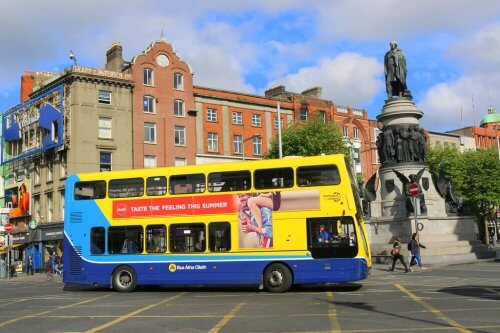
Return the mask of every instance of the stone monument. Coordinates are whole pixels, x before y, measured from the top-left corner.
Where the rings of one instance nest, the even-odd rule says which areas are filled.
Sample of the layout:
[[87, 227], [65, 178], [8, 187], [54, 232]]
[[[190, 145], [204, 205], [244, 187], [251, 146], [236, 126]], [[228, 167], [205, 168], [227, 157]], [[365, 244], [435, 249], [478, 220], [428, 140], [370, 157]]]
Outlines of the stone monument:
[[[474, 217], [460, 214], [458, 209], [454, 211], [449, 207], [456, 207], [456, 198], [454, 203], [446, 202], [452, 200], [446, 192], [446, 184], [443, 179], [432, 175], [426, 163], [426, 138], [424, 129], [420, 125], [419, 121], [424, 114], [414, 103], [406, 82], [407, 69], [405, 53], [397, 46], [397, 42], [391, 41], [390, 48], [384, 58], [387, 98], [381, 112], [377, 117], [380, 131], [376, 141], [377, 149], [381, 165], [377, 176], [373, 175], [365, 188], [366, 197], [371, 198], [367, 227], [370, 237], [374, 258], [386, 258], [390, 253], [391, 245], [396, 236], [400, 236], [403, 242], [408, 242], [415, 231], [419, 233], [421, 242], [428, 247], [420, 252], [425, 263], [463, 262], [489, 255], [487, 249], [477, 240]], [[417, 183], [421, 189], [416, 201], [411, 199], [408, 193], [409, 183]]]

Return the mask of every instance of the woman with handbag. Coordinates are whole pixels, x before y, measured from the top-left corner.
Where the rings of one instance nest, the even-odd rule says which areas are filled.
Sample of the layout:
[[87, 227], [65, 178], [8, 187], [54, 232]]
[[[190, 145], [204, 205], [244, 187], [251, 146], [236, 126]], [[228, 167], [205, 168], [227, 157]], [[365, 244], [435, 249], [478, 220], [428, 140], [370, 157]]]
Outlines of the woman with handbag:
[[400, 253], [401, 246], [400, 245], [400, 241], [401, 241], [399, 236], [396, 236], [395, 239], [391, 252], [392, 258], [392, 266], [390, 270], [390, 271], [394, 271], [394, 268], [398, 258], [405, 268], [405, 273], [409, 272], [408, 271], [408, 268], [404, 260], [404, 258]]

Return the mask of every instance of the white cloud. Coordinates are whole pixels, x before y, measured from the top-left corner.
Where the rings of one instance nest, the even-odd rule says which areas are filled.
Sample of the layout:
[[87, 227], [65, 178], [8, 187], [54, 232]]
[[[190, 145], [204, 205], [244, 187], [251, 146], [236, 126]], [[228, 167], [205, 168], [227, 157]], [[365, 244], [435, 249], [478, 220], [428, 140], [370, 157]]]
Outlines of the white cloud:
[[354, 53], [343, 53], [334, 58], [324, 58], [319, 62], [317, 66], [304, 68], [300, 69], [297, 73], [286, 76], [271, 83], [270, 86], [274, 86], [280, 84], [284, 84], [287, 90], [299, 93], [304, 90], [316, 86], [321, 86], [323, 89], [323, 98], [332, 100], [338, 104], [352, 106], [359, 106], [367, 103], [373, 99], [375, 95], [383, 89], [380, 77], [383, 73], [383, 65], [374, 58], [370, 58]]
[[463, 111], [463, 126], [478, 125], [487, 112], [489, 105], [500, 106], [500, 24], [489, 25], [452, 45], [447, 53], [451, 58], [461, 63], [463, 74], [458, 78], [451, 81], [439, 83], [427, 89], [419, 106], [425, 114], [422, 120], [424, 127], [435, 129], [449, 130], [461, 126], [462, 122], [460, 109]]

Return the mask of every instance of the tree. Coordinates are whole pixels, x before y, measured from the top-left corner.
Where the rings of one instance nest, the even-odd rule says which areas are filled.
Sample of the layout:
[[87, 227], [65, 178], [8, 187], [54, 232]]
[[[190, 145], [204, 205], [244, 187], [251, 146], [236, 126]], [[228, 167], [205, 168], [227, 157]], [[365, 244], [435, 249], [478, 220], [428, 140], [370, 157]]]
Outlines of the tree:
[[[282, 148], [283, 156], [315, 156], [323, 154], [331, 154], [340, 153], [348, 155], [349, 151], [343, 140], [341, 131], [335, 123], [326, 123], [321, 119], [314, 119], [307, 122], [302, 122], [291, 125], [282, 131]], [[276, 137], [271, 140], [271, 146], [265, 158], [279, 158], [278, 138]]]
[[495, 148], [475, 150], [469, 150], [463, 153], [457, 151], [450, 148], [438, 148], [427, 148], [427, 162], [430, 168], [437, 173], [441, 172], [453, 178], [453, 183], [457, 194], [463, 197], [467, 207], [477, 218], [479, 230], [483, 236], [485, 234], [484, 221], [492, 211], [500, 206], [500, 165], [498, 157], [498, 152]]

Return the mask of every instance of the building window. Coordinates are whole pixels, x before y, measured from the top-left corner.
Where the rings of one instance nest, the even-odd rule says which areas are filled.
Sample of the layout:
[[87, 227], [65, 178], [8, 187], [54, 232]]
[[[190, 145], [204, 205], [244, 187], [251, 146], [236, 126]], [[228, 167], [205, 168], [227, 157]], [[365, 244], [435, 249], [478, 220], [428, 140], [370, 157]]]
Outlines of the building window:
[[186, 135], [185, 127], [181, 126], [175, 126], [174, 129], [174, 144], [177, 145], [183, 146], [185, 145], [185, 141]]
[[208, 108], [206, 111], [207, 117], [207, 121], [210, 122], [217, 122], [217, 110], [215, 109]]
[[48, 158], [46, 162], [47, 170], [47, 182], [53, 181], [53, 160], [51, 156], [50, 158]]
[[242, 125], [242, 112], [233, 112], [232, 115], [232, 123], [236, 125]]
[[259, 136], [253, 136], [253, 154], [257, 156], [263, 155], [262, 154], [262, 138]]
[[208, 134], [208, 151], [211, 152], [217, 152], [218, 150], [218, 133], [214, 133], [210, 132]]
[[184, 101], [180, 100], [174, 100], [174, 115], [178, 117], [184, 117], [185, 115], [185, 105]]
[[111, 93], [110, 91], [106, 91], [100, 90], [99, 92], [98, 101], [99, 103], [104, 104], [111, 104]]
[[354, 127], [353, 130], [353, 137], [355, 138], [359, 138], [359, 129], [356, 127]]
[[65, 190], [60, 190], [59, 193], [60, 211], [61, 220], [64, 220], [65, 206]]
[[40, 165], [38, 161], [36, 161], [34, 167], [34, 181], [35, 185], [41, 184], [40, 183]]
[[63, 178], [67, 176], [67, 159], [66, 152], [64, 151], [60, 153], [60, 178]]
[[154, 123], [144, 123], [144, 142], [147, 143], [156, 143], [156, 124]]
[[[274, 117], [274, 128], [277, 129], [278, 129], [278, 117]], [[284, 118], [280, 118], [281, 127], [283, 130], [283, 123], [284, 125], [283, 119]]]
[[300, 120], [303, 121], [307, 121], [308, 119], [308, 110], [304, 108], [301, 108], [300, 111]]
[[154, 73], [153, 69], [149, 68], [145, 68], [143, 72], [144, 75], [143, 82], [144, 85], [153, 86], [154, 84]]
[[238, 154], [242, 154], [243, 152], [243, 140], [242, 135], [234, 135], [233, 138], [234, 153]]
[[47, 222], [49, 222], [53, 221], [53, 196], [52, 192], [50, 192], [46, 194], [47, 213]]
[[345, 137], [349, 137], [349, 128], [347, 126], [343, 126], [343, 136]]
[[174, 73], [174, 79], [173, 88], [177, 90], [182, 90], [184, 89], [183, 82], [183, 75], [180, 73]]
[[100, 154], [100, 171], [103, 172], [107, 171], [111, 171], [112, 167], [112, 153], [110, 152], [105, 152], [101, 151]]
[[143, 97], [143, 112], [148, 113], [155, 113], [155, 97], [148, 95], [147, 95]]
[[112, 137], [112, 119], [110, 118], [99, 117], [99, 131], [98, 135], [100, 139], [111, 139]]
[[34, 209], [33, 213], [32, 213], [37, 221], [41, 223], [43, 222], [40, 210], [41, 206], [40, 205], [40, 197], [38, 194], [37, 196], [33, 196], [33, 209]]
[[252, 114], [252, 126], [257, 127], [261, 127], [261, 116], [256, 114]]
[[149, 155], [145, 155], [144, 158], [144, 168], [155, 168], [156, 166], [156, 156]]
[[318, 115], [319, 119], [320, 119], [324, 122], [322, 123], [326, 123], [326, 112], [324, 111], [319, 111]]
[[182, 158], [176, 157], [175, 160], [175, 166], [186, 166], [187, 164], [187, 160], [186, 158]]

